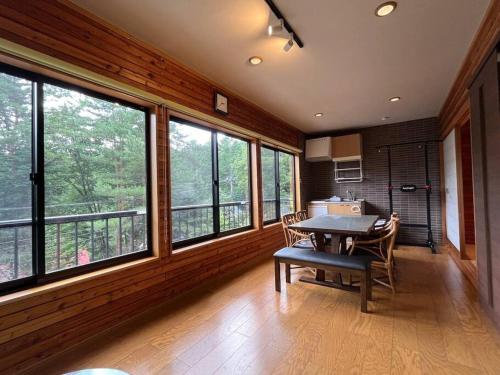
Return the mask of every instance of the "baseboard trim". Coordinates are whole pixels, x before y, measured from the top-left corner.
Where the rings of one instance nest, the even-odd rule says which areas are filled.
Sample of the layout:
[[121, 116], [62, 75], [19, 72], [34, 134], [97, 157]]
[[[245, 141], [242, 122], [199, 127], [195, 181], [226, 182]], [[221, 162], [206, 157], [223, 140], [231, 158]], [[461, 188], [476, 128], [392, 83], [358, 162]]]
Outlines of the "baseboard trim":
[[450, 241], [445, 242], [442, 247], [448, 253], [453, 260], [457, 266], [466, 277], [469, 280], [476, 290], [478, 290], [477, 268], [471, 260], [461, 259], [460, 252]]

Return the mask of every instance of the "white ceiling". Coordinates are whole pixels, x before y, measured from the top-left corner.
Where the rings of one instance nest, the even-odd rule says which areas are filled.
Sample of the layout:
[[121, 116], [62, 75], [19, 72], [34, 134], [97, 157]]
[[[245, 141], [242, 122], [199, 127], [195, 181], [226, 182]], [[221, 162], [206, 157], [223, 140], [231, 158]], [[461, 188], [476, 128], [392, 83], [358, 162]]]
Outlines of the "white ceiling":
[[[286, 40], [265, 35], [270, 10], [263, 0], [72, 0], [77, 4], [152, 45], [194, 70], [308, 133], [381, 124], [437, 116], [463, 60], [488, 5], [489, 0], [399, 0], [396, 12], [380, 19], [374, 15], [374, 9], [384, 0], [275, 0], [276, 4], [306, 45], [301, 50], [295, 46], [288, 54], [282, 48]], [[249, 66], [247, 59], [254, 55], [260, 55], [265, 61], [259, 66]], [[388, 97], [401, 96], [402, 101], [389, 104]], [[316, 118], [312, 115], [317, 112], [325, 112], [325, 117]], [[380, 120], [383, 116], [390, 116], [389, 121]]]

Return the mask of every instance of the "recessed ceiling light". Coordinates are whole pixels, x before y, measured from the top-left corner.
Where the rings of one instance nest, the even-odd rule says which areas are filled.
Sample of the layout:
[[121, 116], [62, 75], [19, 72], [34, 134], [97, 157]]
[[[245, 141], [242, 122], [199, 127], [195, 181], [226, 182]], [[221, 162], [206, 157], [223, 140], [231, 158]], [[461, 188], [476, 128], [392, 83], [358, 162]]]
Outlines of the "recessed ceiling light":
[[316, 113], [313, 115], [316, 117], [323, 117], [324, 114], [320, 112]]
[[263, 59], [261, 57], [257, 56], [253, 56], [249, 58], [249, 63], [252, 65], [258, 65], [262, 63], [263, 61]]
[[397, 2], [393, 1], [389, 1], [381, 4], [376, 8], [375, 12], [376, 16], [381, 17], [382, 17], [386, 16], [390, 14], [395, 10], [397, 6]]
[[401, 100], [401, 97], [397, 96], [396, 97], [392, 97], [388, 100], [391, 102], [396, 102]]
[[385, 121], [391, 118], [389, 116], [385, 116], [380, 119], [383, 121]]

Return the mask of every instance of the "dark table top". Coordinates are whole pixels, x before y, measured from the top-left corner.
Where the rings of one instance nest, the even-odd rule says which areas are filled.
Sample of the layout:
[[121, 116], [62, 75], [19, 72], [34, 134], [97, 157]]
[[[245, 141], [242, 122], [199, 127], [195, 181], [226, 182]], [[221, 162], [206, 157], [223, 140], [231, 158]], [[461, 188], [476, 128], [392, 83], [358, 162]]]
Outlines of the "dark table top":
[[290, 228], [303, 231], [320, 233], [335, 234], [350, 234], [365, 235], [369, 234], [379, 217], [375, 215], [347, 216], [337, 215], [324, 215], [320, 216], [314, 217], [289, 226]]

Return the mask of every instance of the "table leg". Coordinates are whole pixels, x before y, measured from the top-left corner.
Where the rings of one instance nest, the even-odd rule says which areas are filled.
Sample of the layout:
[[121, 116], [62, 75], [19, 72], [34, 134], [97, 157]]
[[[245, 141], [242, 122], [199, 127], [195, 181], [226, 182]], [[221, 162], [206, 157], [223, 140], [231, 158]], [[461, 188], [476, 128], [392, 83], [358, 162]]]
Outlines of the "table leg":
[[[331, 237], [331, 248], [330, 252], [334, 253], [335, 254], [339, 254], [341, 250], [340, 249], [341, 244], [342, 242], [342, 238], [341, 236], [336, 234], [332, 234]], [[342, 285], [342, 278], [340, 273], [336, 273], [335, 275], [334, 273], [333, 281], [338, 284]]]
[[340, 247], [339, 254], [344, 255], [346, 254], [347, 250], [347, 246], [346, 239], [347, 241], [347, 236], [342, 236], [340, 240]]
[[[325, 237], [323, 233], [315, 233], [316, 247], [316, 251], [323, 252], [325, 251]], [[325, 271], [323, 270], [317, 269], [316, 272], [316, 281], [325, 281]]]
[[341, 242], [341, 238], [340, 235], [332, 234], [331, 237], [331, 249], [332, 250], [328, 251], [334, 254], [338, 254], [339, 252], [339, 247]]

